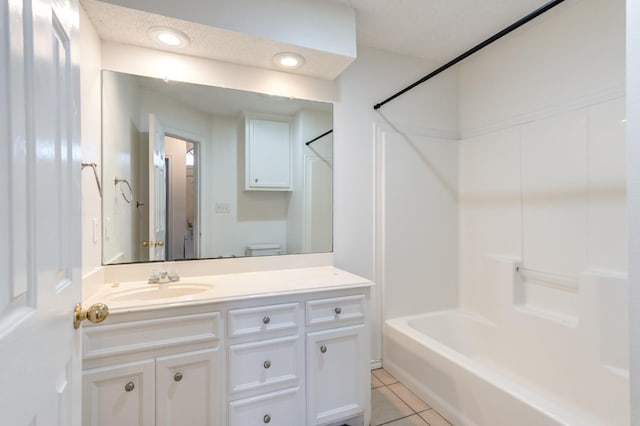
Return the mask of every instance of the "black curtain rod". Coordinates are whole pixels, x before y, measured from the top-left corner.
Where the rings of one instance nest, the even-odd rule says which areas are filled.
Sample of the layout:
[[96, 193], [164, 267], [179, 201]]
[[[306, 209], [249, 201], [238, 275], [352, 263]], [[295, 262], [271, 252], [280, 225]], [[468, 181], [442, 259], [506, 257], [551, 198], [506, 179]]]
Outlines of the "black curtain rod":
[[485, 47], [494, 42], [530, 21], [556, 6], [566, 0], [553, 0], [532, 12], [479, 44], [475, 46], [419, 80], [374, 106], [374, 110], [377, 110], [385, 104], [405, 93], [465, 59]]
[[307, 142], [305, 143], [307, 146], [321, 138], [327, 135], [332, 133], [333, 131], [333, 129], [332, 129], [328, 131]]

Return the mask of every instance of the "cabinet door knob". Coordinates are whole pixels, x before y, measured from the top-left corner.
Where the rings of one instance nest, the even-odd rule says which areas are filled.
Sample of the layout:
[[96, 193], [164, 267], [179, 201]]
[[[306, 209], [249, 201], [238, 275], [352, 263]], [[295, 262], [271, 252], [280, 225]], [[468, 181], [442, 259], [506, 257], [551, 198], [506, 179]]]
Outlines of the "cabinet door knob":
[[263, 364], [265, 369], [269, 369], [271, 366], [271, 362], [268, 360], [263, 363], [265, 364]]
[[323, 344], [320, 348], [321, 353], [323, 353], [323, 354], [327, 352], [327, 347], [324, 345]]
[[270, 317], [268, 316], [263, 317], [263, 320], [262, 320], [264, 324], [269, 324], [270, 322]]
[[125, 391], [128, 392], [132, 392], [130, 391], [134, 390], [135, 386], [133, 382], [128, 382], [124, 387]]
[[342, 308], [340, 307], [336, 307], [334, 310], [334, 312], [338, 315], [342, 313]]
[[174, 381], [178, 382], [182, 380], [183, 376], [182, 373], [178, 372], [174, 375]]
[[265, 424], [270, 423], [271, 419], [270, 414], [269, 416], [268, 414], [263, 417], [263, 421]]

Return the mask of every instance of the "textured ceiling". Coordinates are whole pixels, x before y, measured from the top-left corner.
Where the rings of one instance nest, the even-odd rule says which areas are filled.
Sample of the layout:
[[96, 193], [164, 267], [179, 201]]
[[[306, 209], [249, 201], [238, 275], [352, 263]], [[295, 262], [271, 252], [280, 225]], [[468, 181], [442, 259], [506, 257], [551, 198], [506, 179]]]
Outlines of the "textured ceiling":
[[[429, 59], [438, 62], [445, 62], [477, 44], [547, 2], [542, 0], [307, 0], [299, 1], [329, 1], [345, 4], [355, 9], [358, 45]], [[263, 68], [276, 69], [272, 62], [272, 56], [278, 52], [292, 50], [289, 45], [244, 34], [125, 8], [94, 0], [80, 0], [101, 39], [157, 49], [163, 49], [146, 37], [146, 32], [150, 26], [170, 26], [187, 34], [192, 40], [190, 47], [182, 48], [179, 53]], [[350, 63], [350, 59], [315, 50], [296, 48], [307, 60], [301, 69], [289, 72], [331, 80], [338, 76]]]
[[544, 4], [549, 0], [364, 0], [315, 0], [319, 1], [334, 1], [351, 6], [356, 12], [357, 40], [359, 46], [366, 46], [436, 61], [445, 62], [479, 43]]
[[[162, 50], [238, 64], [278, 70], [272, 62], [273, 55], [282, 52], [294, 51], [305, 56], [305, 63], [302, 68], [288, 72], [330, 80], [334, 79], [351, 63], [352, 59], [330, 53], [265, 39], [250, 35], [195, 23], [114, 5], [96, 0], [81, 0], [80, 2], [101, 39], [109, 41]], [[171, 27], [184, 33], [192, 40], [189, 46], [178, 49], [164, 47], [149, 39], [146, 32], [153, 26]]]

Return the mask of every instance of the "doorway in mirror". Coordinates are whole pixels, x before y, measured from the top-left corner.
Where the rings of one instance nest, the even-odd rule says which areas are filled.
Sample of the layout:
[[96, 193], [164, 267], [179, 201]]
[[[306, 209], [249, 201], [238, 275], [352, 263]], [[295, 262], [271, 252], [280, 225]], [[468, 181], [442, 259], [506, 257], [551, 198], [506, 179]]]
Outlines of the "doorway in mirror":
[[166, 239], [166, 260], [194, 259], [197, 255], [196, 240], [197, 228], [196, 215], [197, 209], [196, 205], [195, 189], [197, 173], [197, 159], [198, 151], [196, 143], [177, 137], [166, 135], [165, 140], [166, 188], [166, 228], [167, 232]]

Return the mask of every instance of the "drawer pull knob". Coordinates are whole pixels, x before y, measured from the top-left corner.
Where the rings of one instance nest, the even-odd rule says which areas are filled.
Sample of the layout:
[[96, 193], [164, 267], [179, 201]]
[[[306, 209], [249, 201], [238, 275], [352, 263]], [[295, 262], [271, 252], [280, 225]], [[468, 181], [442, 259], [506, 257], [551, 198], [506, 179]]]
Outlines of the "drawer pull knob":
[[264, 324], [269, 324], [270, 322], [270, 318], [269, 316], [265, 316], [262, 321], [263, 321]]
[[269, 369], [271, 366], [271, 362], [268, 360], [263, 363], [265, 364], [263, 364], [265, 369]]
[[327, 347], [324, 345], [323, 344], [320, 348], [321, 353], [323, 353], [323, 354], [327, 352]]
[[334, 310], [334, 312], [338, 315], [342, 313], [342, 308], [340, 307], [336, 307]]
[[178, 382], [182, 380], [183, 378], [183, 377], [182, 373], [179, 372], [175, 374], [173, 378], [174, 378], [174, 381]]
[[263, 421], [265, 424], [270, 423], [271, 419], [270, 414], [269, 416], [268, 414], [263, 417]]
[[132, 392], [130, 391], [134, 390], [135, 386], [133, 382], [128, 382], [124, 387], [125, 391], [128, 392]]

